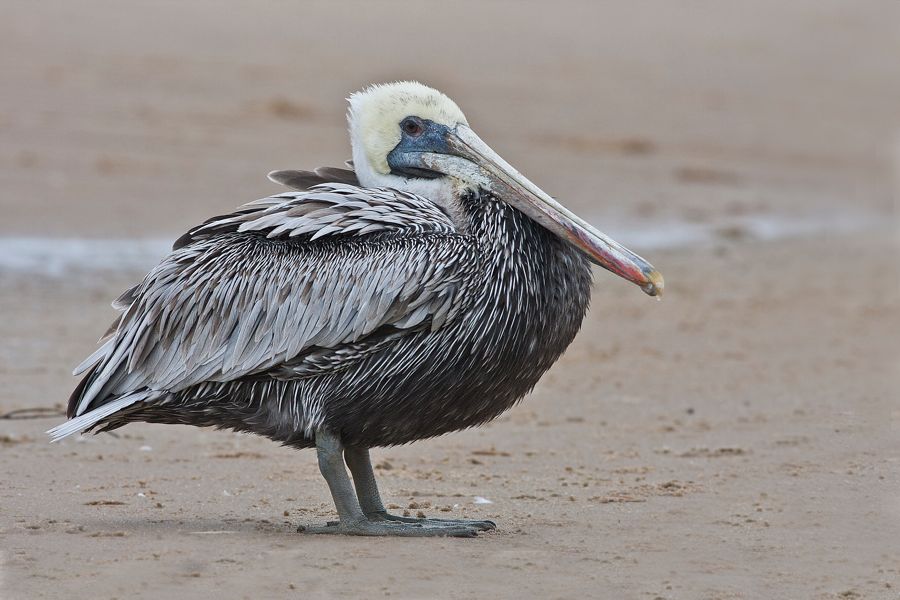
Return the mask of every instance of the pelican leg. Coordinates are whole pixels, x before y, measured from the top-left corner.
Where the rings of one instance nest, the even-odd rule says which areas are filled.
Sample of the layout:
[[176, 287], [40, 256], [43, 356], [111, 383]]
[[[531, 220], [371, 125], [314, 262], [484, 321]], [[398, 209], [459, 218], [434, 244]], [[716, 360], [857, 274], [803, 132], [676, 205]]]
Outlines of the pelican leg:
[[302, 525], [298, 528], [299, 532], [318, 534], [336, 534], [366, 536], [393, 536], [416, 537], [436, 536], [473, 537], [478, 533], [476, 529], [461, 526], [437, 528], [424, 527], [420, 524], [405, 523], [371, 519], [362, 511], [351, 482], [344, 467], [342, 454], [343, 450], [339, 437], [331, 433], [321, 430], [316, 432], [316, 443], [317, 455], [320, 471], [328, 484], [340, 520], [323, 526], [306, 527]]
[[496, 524], [489, 520], [458, 520], [404, 517], [388, 513], [382, 502], [373, 470], [368, 449], [364, 448], [353, 447], [344, 449], [344, 457], [352, 475], [360, 506], [363, 512], [370, 520], [416, 524], [426, 528], [444, 528], [467, 527], [479, 531], [483, 531], [496, 529]]

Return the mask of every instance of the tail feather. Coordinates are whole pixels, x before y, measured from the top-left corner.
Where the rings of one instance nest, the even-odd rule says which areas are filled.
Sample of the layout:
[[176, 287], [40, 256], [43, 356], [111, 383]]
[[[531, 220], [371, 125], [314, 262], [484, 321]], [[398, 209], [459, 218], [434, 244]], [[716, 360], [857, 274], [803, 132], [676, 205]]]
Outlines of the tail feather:
[[70, 435], [82, 432], [89, 429], [107, 417], [131, 405], [148, 399], [156, 393], [148, 390], [128, 394], [102, 405], [79, 416], [73, 418], [45, 432], [51, 437], [51, 442], [55, 442]]

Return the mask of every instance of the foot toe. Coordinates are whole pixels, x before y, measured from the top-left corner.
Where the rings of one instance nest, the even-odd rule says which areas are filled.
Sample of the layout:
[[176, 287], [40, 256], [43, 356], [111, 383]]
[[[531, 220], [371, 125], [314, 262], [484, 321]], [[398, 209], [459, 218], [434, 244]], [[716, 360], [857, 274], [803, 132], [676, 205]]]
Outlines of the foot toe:
[[405, 517], [391, 514], [386, 512], [381, 512], [368, 516], [373, 521], [418, 524], [426, 528], [457, 527], [469, 527], [481, 531], [496, 530], [496, 523], [489, 520], [473, 520]]
[[470, 525], [451, 524], [445, 523], [440, 526], [429, 526], [423, 523], [409, 523], [386, 521], [361, 520], [355, 522], [345, 523], [337, 522], [334, 526], [330, 523], [323, 526], [299, 526], [297, 532], [312, 534], [370, 536], [423, 537], [476, 537], [479, 531], [484, 530]]

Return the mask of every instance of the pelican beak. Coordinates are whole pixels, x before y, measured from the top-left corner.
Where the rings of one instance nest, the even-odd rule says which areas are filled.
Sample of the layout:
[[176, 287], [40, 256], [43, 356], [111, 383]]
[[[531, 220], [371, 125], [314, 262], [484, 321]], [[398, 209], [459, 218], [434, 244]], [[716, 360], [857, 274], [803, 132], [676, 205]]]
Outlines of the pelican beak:
[[[478, 166], [486, 180], [482, 183], [499, 197], [560, 238], [567, 241], [587, 255], [591, 261], [637, 285], [650, 296], [662, 296], [664, 281], [662, 275], [644, 259], [613, 240], [567, 209], [517, 171], [487, 145], [467, 125], [459, 124], [448, 130], [445, 138], [450, 154], [463, 158]], [[447, 173], [446, 155], [430, 154], [419, 157], [424, 160], [427, 167], [440, 172]]]

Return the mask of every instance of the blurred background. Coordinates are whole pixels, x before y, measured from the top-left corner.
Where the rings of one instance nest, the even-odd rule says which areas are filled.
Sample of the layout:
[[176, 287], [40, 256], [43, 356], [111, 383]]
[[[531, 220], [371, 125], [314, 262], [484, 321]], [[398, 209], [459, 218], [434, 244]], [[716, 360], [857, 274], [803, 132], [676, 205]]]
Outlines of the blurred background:
[[[248, 597], [302, 590], [310, 597], [392, 595], [396, 597], [521, 597], [522, 589], [544, 597], [691, 598], [888, 598], [898, 583], [897, 373], [900, 294], [895, 214], [900, 177], [900, 4], [894, 0], [701, 1], [219, 2], [7, 2], [0, 29], [0, 413], [63, 404], [75, 382], [69, 374], [114, 316], [107, 303], [151, 268], [179, 235], [201, 220], [280, 190], [264, 177], [272, 169], [341, 165], [349, 157], [344, 98], [371, 83], [413, 78], [445, 92], [462, 107], [474, 129], [508, 161], [591, 223], [642, 253], [667, 276], [667, 297], [660, 305], [598, 270], [593, 311], [571, 350], [521, 406], [487, 428], [385, 452], [380, 475], [400, 506], [423, 506], [502, 520], [501, 531], [473, 544], [439, 542], [424, 548], [410, 543], [297, 539], [294, 525], [328, 517], [328, 498], [311, 459], [256, 438], [174, 427], [129, 427], [121, 440], [105, 436], [49, 447], [42, 434], [55, 420], [0, 420], [1, 504], [0, 597], [46, 597], [87, 584], [102, 595], [178, 593], [199, 599], [217, 591]], [[493, 504], [472, 504], [475, 492]], [[344, 573], [338, 584], [326, 572]]]
[[462, 106], [474, 127], [519, 169], [604, 227], [607, 223], [646, 233], [656, 226], [660, 242], [677, 241], [673, 228], [700, 236], [699, 224], [754, 236], [883, 220], [891, 211], [900, 122], [898, 7], [895, 2], [816, 1], [804, 2], [472, 2], [413, 4], [398, 2], [288, 3], [152, 2], [7, 3], [0, 45], [4, 93], [0, 96], [3, 235], [105, 238], [171, 237], [192, 223], [272, 191], [264, 176], [271, 169], [343, 163], [349, 156], [344, 98], [368, 83], [415, 78], [444, 91]]

